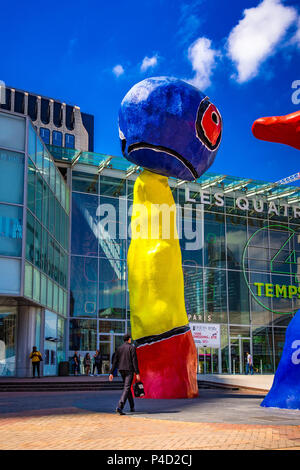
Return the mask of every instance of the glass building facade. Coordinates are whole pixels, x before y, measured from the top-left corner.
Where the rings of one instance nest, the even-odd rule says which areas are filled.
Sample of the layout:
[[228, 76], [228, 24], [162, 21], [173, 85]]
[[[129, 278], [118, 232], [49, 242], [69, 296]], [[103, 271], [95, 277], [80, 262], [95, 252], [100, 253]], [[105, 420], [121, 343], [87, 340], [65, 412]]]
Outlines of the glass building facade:
[[[107, 374], [113, 352], [120, 343], [125, 332], [130, 331], [130, 311], [126, 261], [130, 240], [134, 182], [141, 169], [121, 158], [50, 145], [46, 146], [28, 118], [2, 111], [0, 118], [0, 375], [29, 375], [29, 369], [24, 370], [24, 358], [35, 344], [44, 354], [43, 375], [57, 375], [60, 361], [70, 360], [76, 350], [83, 360], [86, 351], [92, 354], [99, 348], [104, 358], [102, 372]], [[299, 187], [206, 173], [194, 183], [169, 178], [169, 182], [177, 209], [177, 225], [182, 255], [186, 308], [189, 322], [201, 325], [219, 325], [220, 341], [218, 348], [198, 347], [198, 374], [245, 374], [245, 353], [252, 352], [255, 373], [274, 374], [283, 349], [287, 325], [300, 306], [299, 262], [300, 258], [300, 200]]]
[[[169, 179], [176, 206], [185, 285], [186, 309], [190, 323], [220, 324], [220, 348], [198, 348], [198, 373], [245, 374], [246, 352], [252, 352], [255, 373], [271, 374], [275, 371], [282, 352], [287, 325], [299, 307], [300, 287], [297, 277], [300, 249], [298, 237], [300, 210], [297, 197], [299, 187], [277, 187], [273, 184], [206, 173], [195, 184]], [[77, 350], [82, 354], [100, 348], [108, 362], [103, 371], [107, 372], [109, 360], [122, 335], [130, 328], [130, 311], [126, 260], [130, 239], [130, 214], [133, 201], [133, 185], [140, 169], [130, 165], [124, 159], [85, 152], [80, 155], [72, 169], [71, 248], [69, 324], [69, 357]]]
[[[44, 367], [44, 375], [52, 374], [51, 364], [57, 372], [58, 360], [65, 358], [66, 344], [66, 327], [69, 273], [69, 228], [70, 194], [68, 186], [56, 166], [53, 158], [37, 133], [29, 118], [1, 110], [0, 115], [0, 375], [9, 376], [13, 375], [24, 376], [31, 374], [29, 355], [34, 344], [45, 354]], [[54, 322], [55, 328], [50, 336], [47, 332], [49, 315], [52, 315], [52, 327]]]

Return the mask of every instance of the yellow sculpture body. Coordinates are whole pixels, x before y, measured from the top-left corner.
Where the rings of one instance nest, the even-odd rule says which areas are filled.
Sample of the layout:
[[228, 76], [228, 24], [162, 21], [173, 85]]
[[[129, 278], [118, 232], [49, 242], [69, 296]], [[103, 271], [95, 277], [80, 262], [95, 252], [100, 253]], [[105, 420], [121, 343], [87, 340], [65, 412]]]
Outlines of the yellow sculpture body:
[[[189, 329], [184, 297], [184, 281], [182, 267], [182, 258], [176, 226], [176, 209], [174, 199], [166, 177], [144, 170], [137, 178], [134, 188], [134, 200], [131, 223], [132, 238], [128, 252], [128, 283], [130, 299], [130, 313], [133, 339], [137, 341], [138, 346], [137, 351], [142, 373], [142, 380], [151, 384], [151, 389], [145, 385], [146, 395], [154, 398], [159, 395], [162, 399], [163, 377], [172, 374], [168, 379], [174, 391], [174, 397], [192, 397], [197, 395], [196, 369], [197, 361], [195, 345]], [[181, 392], [174, 385], [174, 370], [168, 370], [169, 366], [175, 361], [178, 367], [177, 376], [183, 383], [178, 387], [185, 390]], [[181, 356], [176, 357], [177, 353]]]

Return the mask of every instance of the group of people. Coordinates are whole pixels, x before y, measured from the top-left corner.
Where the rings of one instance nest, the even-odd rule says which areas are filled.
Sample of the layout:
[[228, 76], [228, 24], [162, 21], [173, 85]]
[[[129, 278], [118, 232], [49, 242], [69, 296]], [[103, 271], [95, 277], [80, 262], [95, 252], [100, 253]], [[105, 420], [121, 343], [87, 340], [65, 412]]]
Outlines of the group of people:
[[[84, 357], [83, 363], [85, 374], [93, 376], [94, 375], [98, 376], [98, 375], [102, 374], [102, 355], [100, 351], [98, 350], [97, 349], [95, 353], [92, 358], [88, 352], [87, 352]], [[72, 360], [73, 372], [75, 376], [79, 374], [80, 372], [80, 365], [81, 361], [80, 354], [78, 354], [76, 350], [72, 358]]]
[[[136, 351], [135, 347], [131, 343], [131, 334], [124, 334], [124, 343], [117, 349], [113, 355], [111, 368], [109, 374], [109, 381], [112, 381], [117, 374], [117, 369], [120, 372], [124, 385], [123, 391], [117, 407], [116, 412], [121, 415], [125, 414], [123, 410], [126, 402], [128, 400], [131, 412], [135, 412], [133, 394], [132, 396], [131, 387], [135, 374], [136, 376], [136, 381], [140, 381], [139, 369]], [[98, 374], [102, 374], [102, 356], [100, 351], [96, 350], [92, 360], [89, 353], [86, 353], [83, 362], [86, 375], [94, 375], [96, 368]], [[35, 371], [40, 378], [40, 363], [43, 359], [41, 353], [38, 351], [35, 345], [29, 357], [32, 361], [33, 373], [33, 377], [35, 377]], [[80, 367], [80, 354], [79, 356], [76, 350], [72, 358], [74, 375], [78, 375]], [[90, 374], [91, 367], [93, 364], [93, 373]]]

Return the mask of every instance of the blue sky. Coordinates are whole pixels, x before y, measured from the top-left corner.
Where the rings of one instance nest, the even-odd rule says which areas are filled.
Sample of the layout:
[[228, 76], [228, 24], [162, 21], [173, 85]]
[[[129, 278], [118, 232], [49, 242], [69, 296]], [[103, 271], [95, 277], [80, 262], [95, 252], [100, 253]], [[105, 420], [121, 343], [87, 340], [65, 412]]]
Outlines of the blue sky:
[[68, 2], [54, 0], [50, 2], [17, 1], [12, 5], [6, 2], [2, 5], [0, 38], [1, 44], [0, 79], [8, 85], [38, 93], [80, 106], [82, 110], [95, 115], [95, 151], [121, 156], [117, 119], [120, 102], [132, 85], [147, 77], [167, 75], [189, 80], [205, 92], [219, 109], [223, 117], [224, 129], [220, 150], [210, 171], [236, 176], [273, 181], [300, 171], [300, 152], [286, 146], [258, 141], [252, 136], [251, 125], [255, 119], [263, 116], [287, 114], [299, 110], [300, 106], [292, 102], [292, 83], [300, 79], [300, 6], [298, 0], [228, 0], [193, 0], [116, 0], [109, 2], [90, 0]]

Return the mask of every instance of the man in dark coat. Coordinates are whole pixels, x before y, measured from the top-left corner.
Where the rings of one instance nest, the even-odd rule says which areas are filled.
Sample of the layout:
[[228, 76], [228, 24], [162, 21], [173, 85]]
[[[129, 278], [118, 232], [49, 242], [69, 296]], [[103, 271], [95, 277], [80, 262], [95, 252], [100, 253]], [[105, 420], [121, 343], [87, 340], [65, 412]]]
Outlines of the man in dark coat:
[[135, 411], [134, 406], [134, 402], [131, 390], [131, 386], [133, 381], [134, 374], [135, 372], [137, 381], [140, 381], [140, 378], [136, 351], [135, 347], [131, 343], [131, 334], [124, 334], [124, 342], [116, 351], [113, 360], [111, 370], [110, 369], [109, 381], [113, 381], [113, 372], [117, 367], [123, 379], [124, 385], [122, 394], [117, 407], [115, 411], [121, 415], [125, 415], [123, 409], [128, 398], [130, 406], [130, 411], [133, 412]]

